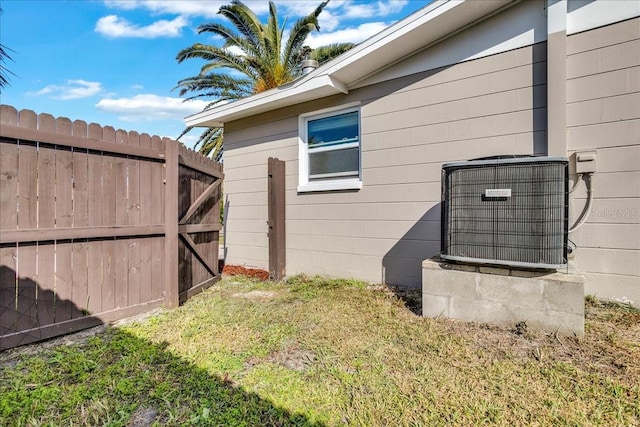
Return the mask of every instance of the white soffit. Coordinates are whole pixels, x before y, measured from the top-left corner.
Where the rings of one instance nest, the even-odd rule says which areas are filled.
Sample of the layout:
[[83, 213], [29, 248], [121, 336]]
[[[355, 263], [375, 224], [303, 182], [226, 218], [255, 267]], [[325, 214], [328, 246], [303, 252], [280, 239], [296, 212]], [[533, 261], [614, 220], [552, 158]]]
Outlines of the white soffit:
[[221, 105], [206, 111], [185, 118], [186, 126], [219, 127], [228, 122], [283, 107], [341, 93], [348, 93], [348, 88], [361, 80], [387, 66], [437, 41], [518, 0], [439, 0], [398, 22], [309, 74], [289, 84], [240, 100]]

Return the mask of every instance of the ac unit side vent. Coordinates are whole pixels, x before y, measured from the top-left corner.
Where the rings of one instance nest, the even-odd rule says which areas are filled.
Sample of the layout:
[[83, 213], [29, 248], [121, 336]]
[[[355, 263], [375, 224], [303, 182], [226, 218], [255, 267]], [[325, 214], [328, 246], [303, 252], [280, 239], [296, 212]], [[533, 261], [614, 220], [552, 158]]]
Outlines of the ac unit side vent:
[[520, 267], [549, 269], [566, 267], [567, 260], [568, 216], [568, 162], [566, 158], [540, 157], [526, 159], [469, 161], [443, 165], [441, 257], [447, 260], [506, 265]]

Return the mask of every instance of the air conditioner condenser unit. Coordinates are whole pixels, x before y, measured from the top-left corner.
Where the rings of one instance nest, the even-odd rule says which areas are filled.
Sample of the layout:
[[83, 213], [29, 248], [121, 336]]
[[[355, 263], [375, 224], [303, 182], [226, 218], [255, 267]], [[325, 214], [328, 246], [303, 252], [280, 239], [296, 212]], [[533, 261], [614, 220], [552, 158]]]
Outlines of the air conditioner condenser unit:
[[445, 260], [541, 269], [559, 269], [567, 266], [568, 212], [568, 159], [561, 157], [512, 157], [468, 161], [443, 164], [442, 169], [441, 252], [441, 258]]

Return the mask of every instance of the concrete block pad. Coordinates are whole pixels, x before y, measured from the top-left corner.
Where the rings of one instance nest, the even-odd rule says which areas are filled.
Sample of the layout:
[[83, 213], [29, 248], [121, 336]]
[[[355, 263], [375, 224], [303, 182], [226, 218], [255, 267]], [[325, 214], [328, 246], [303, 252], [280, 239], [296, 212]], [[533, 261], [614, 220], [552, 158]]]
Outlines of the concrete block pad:
[[[427, 260], [422, 263], [423, 315], [433, 317], [440, 315], [460, 320], [495, 324], [505, 327], [510, 327], [524, 320], [530, 326], [543, 331], [580, 336], [584, 334], [584, 278], [575, 268], [568, 272], [533, 272], [529, 275], [523, 274], [523, 270], [515, 270], [487, 267], [474, 268], [474, 271], [463, 271], [458, 264], [448, 265], [435, 260]], [[502, 274], [505, 270], [509, 275]]]
[[429, 317], [433, 318], [441, 316], [450, 317], [449, 310], [449, 302], [450, 298], [445, 296], [438, 296], [423, 294], [422, 303], [422, 313], [424, 317]]
[[553, 280], [544, 281], [544, 297], [548, 304], [550, 309], [555, 311], [571, 313], [584, 316], [584, 284], [582, 281], [576, 282], [569, 282]]

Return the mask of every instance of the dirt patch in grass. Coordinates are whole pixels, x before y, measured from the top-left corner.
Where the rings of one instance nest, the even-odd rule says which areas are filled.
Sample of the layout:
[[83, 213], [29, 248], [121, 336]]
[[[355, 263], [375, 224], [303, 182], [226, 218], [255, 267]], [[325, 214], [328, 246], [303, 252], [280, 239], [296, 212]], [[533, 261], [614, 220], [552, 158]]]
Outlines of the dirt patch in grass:
[[229, 276], [236, 276], [238, 275], [246, 277], [264, 281], [269, 280], [269, 272], [261, 269], [244, 267], [245, 266], [233, 265], [223, 265], [222, 273]]

